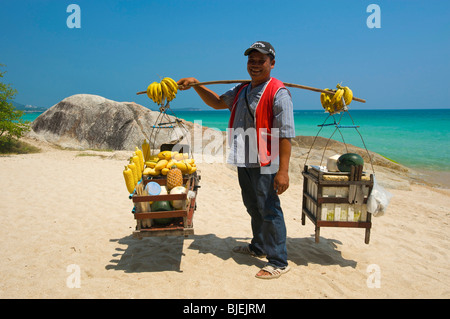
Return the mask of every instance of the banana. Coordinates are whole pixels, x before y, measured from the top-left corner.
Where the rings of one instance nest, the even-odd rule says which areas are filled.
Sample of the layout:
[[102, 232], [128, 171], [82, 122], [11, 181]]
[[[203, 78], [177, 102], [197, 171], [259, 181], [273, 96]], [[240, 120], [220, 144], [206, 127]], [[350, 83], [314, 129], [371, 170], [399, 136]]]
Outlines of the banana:
[[178, 90], [178, 86], [176, 82], [172, 79], [168, 77], [166, 77], [160, 82], [165, 84], [168, 90], [168, 101], [170, 101], [174, 99]]
[[178, 85], [172, 78], [166, 77], [159, 82], [154, 82], [149, 85], [147, 89], [147, 96], [151, 99], [156, 103], [162, 105], [167, 98], [168, 103], [173, 100], [176, 96], [178, 89]]
[[329, 112], [330, 114], [334, 114], [335, 112], [334, 106], [330, 104], [327, 106], [326, 111]]
[[169, 82], [166, 81], [166, 85], [170, 93], [169, 101], [171, 101], [176, 97], [176, 93], [173, 88], [174, 87], [169, 86], [171, 85], [167, 83]]
[[332, 95], [325, 93], [321, 93], [320, 100], [322, 105], [326, 112], [328, 112], [331, 114], [338, 113], [344, 109], [344, 101], [347, 107], [352, 101], [353, 97], [353, 93], [351, 89], [347, 86], [342, 86], [339, 82], [336, 86], [337, 90], [331, 90], [327, 88], [325, 91], [331, 91], [336, 93]]
[[330, 101], [328, 105], [326, 105], [326, 110], [331, 114], [333, 114], [339, 111], [342, 107], [343, 106], [341, 101], [342, 99], [343, 93], [343, 89], [339, 89], [337, 90], [332, 90], [336, 93], [330, 98]]
[[152, 84], [154, 83], [151, 83], [147, 88], [147, 95], [150, 100], [153, 100], [152, 88]]
[[343, 97], [344, 91], [343, 89], [338, 89], [334, 95], [331, 99], [331, 102], [334, 106], [336, 102], [341, 101], [342, 97]]
[[155, 82], [155, 90], [154, 95], [155, 99], [154, 102], [158, 104], [161, 104], [162, 102], [162, 92], [160, 83]]
[[172, 101], [174, 99], [176, 95], [175, 95], [174, 91], [168, 90], [170, 91], [170, 95], [168, 99], [168, 101]]
[[348, 87], [344, 87], [343, 90], [344, 88], [344, 100], [346, 105], [349, 105], [351, 102], [353, 98], [353, 94], [352, 90]]
[[344, 90], [342, 89], [338, 89], [333, 97], [332, 96], [331, 103], [332, 107], [334, 108], [333, 113], [335, 113], [341, 111], [343, 108], [343, 104], [342, 100], [344, 92]]
[[153, 87], [153, 92], [154, 102], [157, 103], [158, 103], [158, 86], [159, 86], [157, 82], [153, 82], [155, 83]]
[[170, 100], [171, 94], [168, 88], [167, 87], [165, 82], [161, 81], [160, 85], [162, 89], [163, 95], [164, 93], [164, 98], [166, 98], [169, 102]]
[[154, 82], [150, 84], [147, 89], [147, 96], [155, 102], [155, 90], [157, 83], [158, 82]]
[[[324, 109], [329, 112], [331, 105], [331, 94], [321, 93], [320, 100], [321, 98], [321, 103]], [[328, 91], [331, 90], [327, 88], [324, 90]]]
[[345, 103], [345, 105], [349, 105], [351, 102], [353, 98], [353, 94], [352, 90], [348, 87], [344, 87], [339, 84], [338, 83], [336, 87], [339, 89], [343, 89], [344, 91], [343, 95]]
[[331, 102], [331, 98], [329, 97], [327, 97], [326, 100], [326, 104], [325, 108], [329, 113], [333, 114], [334, 112], [334, 107]]
[[167, 82], [165, 83], [168, 85], [172, 92], [174, 92], [176, 94], [178, 90], [178, 85], [172, 78], [166, 77], [161, 81]]
[[155, 103], [159, 104], [160, 102], [160, 89], [161, 91], [159, 83], [156, 82], [154, 87], [154, 91]]
[[325, 106], [325, 98], [326, 94], [325, 93], [321, 93], [320, 98], [321, 104], [324, 108]]
[[159, 102], [161, 105], [164, 104], [164, 92], [162, 91], [162, 87], [160, 82], [158, 86], [159, 88]]
[[344, 107], [343, 101], [342, 99], [338, 101], [337, 100], [334, 106], [335, 112], [340, 112]]

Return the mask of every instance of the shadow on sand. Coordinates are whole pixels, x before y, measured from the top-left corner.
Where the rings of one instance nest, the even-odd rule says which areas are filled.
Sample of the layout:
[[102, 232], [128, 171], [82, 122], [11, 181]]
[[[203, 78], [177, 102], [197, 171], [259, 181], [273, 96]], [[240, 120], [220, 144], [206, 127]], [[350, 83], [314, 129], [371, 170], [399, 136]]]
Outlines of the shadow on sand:
[[[237, 264], [251, 266], [255, 265], [261, 267], [266, 263], [266, 259], [260, 259], [232, 252], [232, 248], [238, 245], [244, 245], [250, 242], [250, 238], [240, 238], [232, 237], [220, 238], [213, 234], [193, 235], [187, 238], [170, 236], [166, 237], [150, 237], [140, 240], [134, 238], [130, 235], [120, 239], [111, 239], [110, 241], [123, 245], [128, 245], [125, 249], [117, 247], [112, 260], [104, 268], [114, 270], [121, 270], [128, 273], [143, 272], [155, 272], [170, 271], [183, 272], [180, 268], [182, 255], [184, 256], [183, 248], [187, 244], [187, 249], [196, 250], [200, 253], [213, 255], [224, 260], [233, 259]], [[332, 239], [320, 238], [320, 243], [314, 243], [314, 237], [298, 238], [287, 238], [288, 263], [305, 266], [309, 264], [332, 265], [338, 265], [342, 267], [356, 267], [357, 261], [344, 259], [336, 244], [342, 243]]]

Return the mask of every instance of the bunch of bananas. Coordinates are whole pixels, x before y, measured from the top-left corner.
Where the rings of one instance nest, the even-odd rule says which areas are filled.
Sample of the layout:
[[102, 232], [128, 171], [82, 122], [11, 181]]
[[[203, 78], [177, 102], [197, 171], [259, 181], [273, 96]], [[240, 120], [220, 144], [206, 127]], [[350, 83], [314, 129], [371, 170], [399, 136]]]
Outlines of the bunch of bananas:
[[335, 92], [335, 95], [325, 93], [321, 93], [320, 99], [322, 105], [326, 112], [328, 112], [331, 114], [338, 113], [344, 109], [344, 101], [346, 106], [350, 104], [353, 98], [353, 94], [352, 90], [348, 87], [343, 87], [339, 84], [336, 85], [337, 90], [331, 90], [326, 87], [325, 91]]
[[166, 175], [173, 166], [175, 166], [181, 170], [182, 174], [191, 174], [195, 172], [197, 168], [194, 158], [190, 158], [188, 153], [182, 153], [171, 151], [161, 151], [156, 155], [152, 155], [145, 163], [145, 167], [142, 175], [150, 175], [155, 176], [162, 175]]
[[172, 78], [166, 77], [159, 82], [154, 82], [149, 85], [147, 89], [147, 96], [156, 103], [160, 105], [163, 105], [166, 99], [169, 102], [173, 100], [176, 96], [178, 89], [178, 85]]

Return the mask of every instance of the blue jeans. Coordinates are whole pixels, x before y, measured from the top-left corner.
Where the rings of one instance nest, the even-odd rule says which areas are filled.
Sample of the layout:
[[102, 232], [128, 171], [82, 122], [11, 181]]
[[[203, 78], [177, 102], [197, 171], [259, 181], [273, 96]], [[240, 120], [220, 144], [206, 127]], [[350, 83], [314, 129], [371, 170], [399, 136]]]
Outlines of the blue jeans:
[[250, 245], [251, 250], [258, 255], [266, 254], [269, 264], [275, 267], [284, 267], [288, 265], [287, 260], [286, 237], [286, 228], [283, 213], [281, 207], [279, 198], [273, 187], [275, 174], [260, 174], [261, 168], [252, 168], [238, 167], [238, 176], [243, 202], [251, 218], [251, 225], [253, 234], [253, 238]]

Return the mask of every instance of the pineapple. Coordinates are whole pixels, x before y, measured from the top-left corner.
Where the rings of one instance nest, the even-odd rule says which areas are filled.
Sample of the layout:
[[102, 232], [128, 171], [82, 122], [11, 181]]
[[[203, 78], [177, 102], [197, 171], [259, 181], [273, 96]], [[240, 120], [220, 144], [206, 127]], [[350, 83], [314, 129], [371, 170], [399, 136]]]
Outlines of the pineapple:
[[173, 165], [167, 173], [167, 180], [166, 187], [168, 191], [177, 186], [182, 186], [183, 184], [183, 178], [181, 170], [175, 165]]

